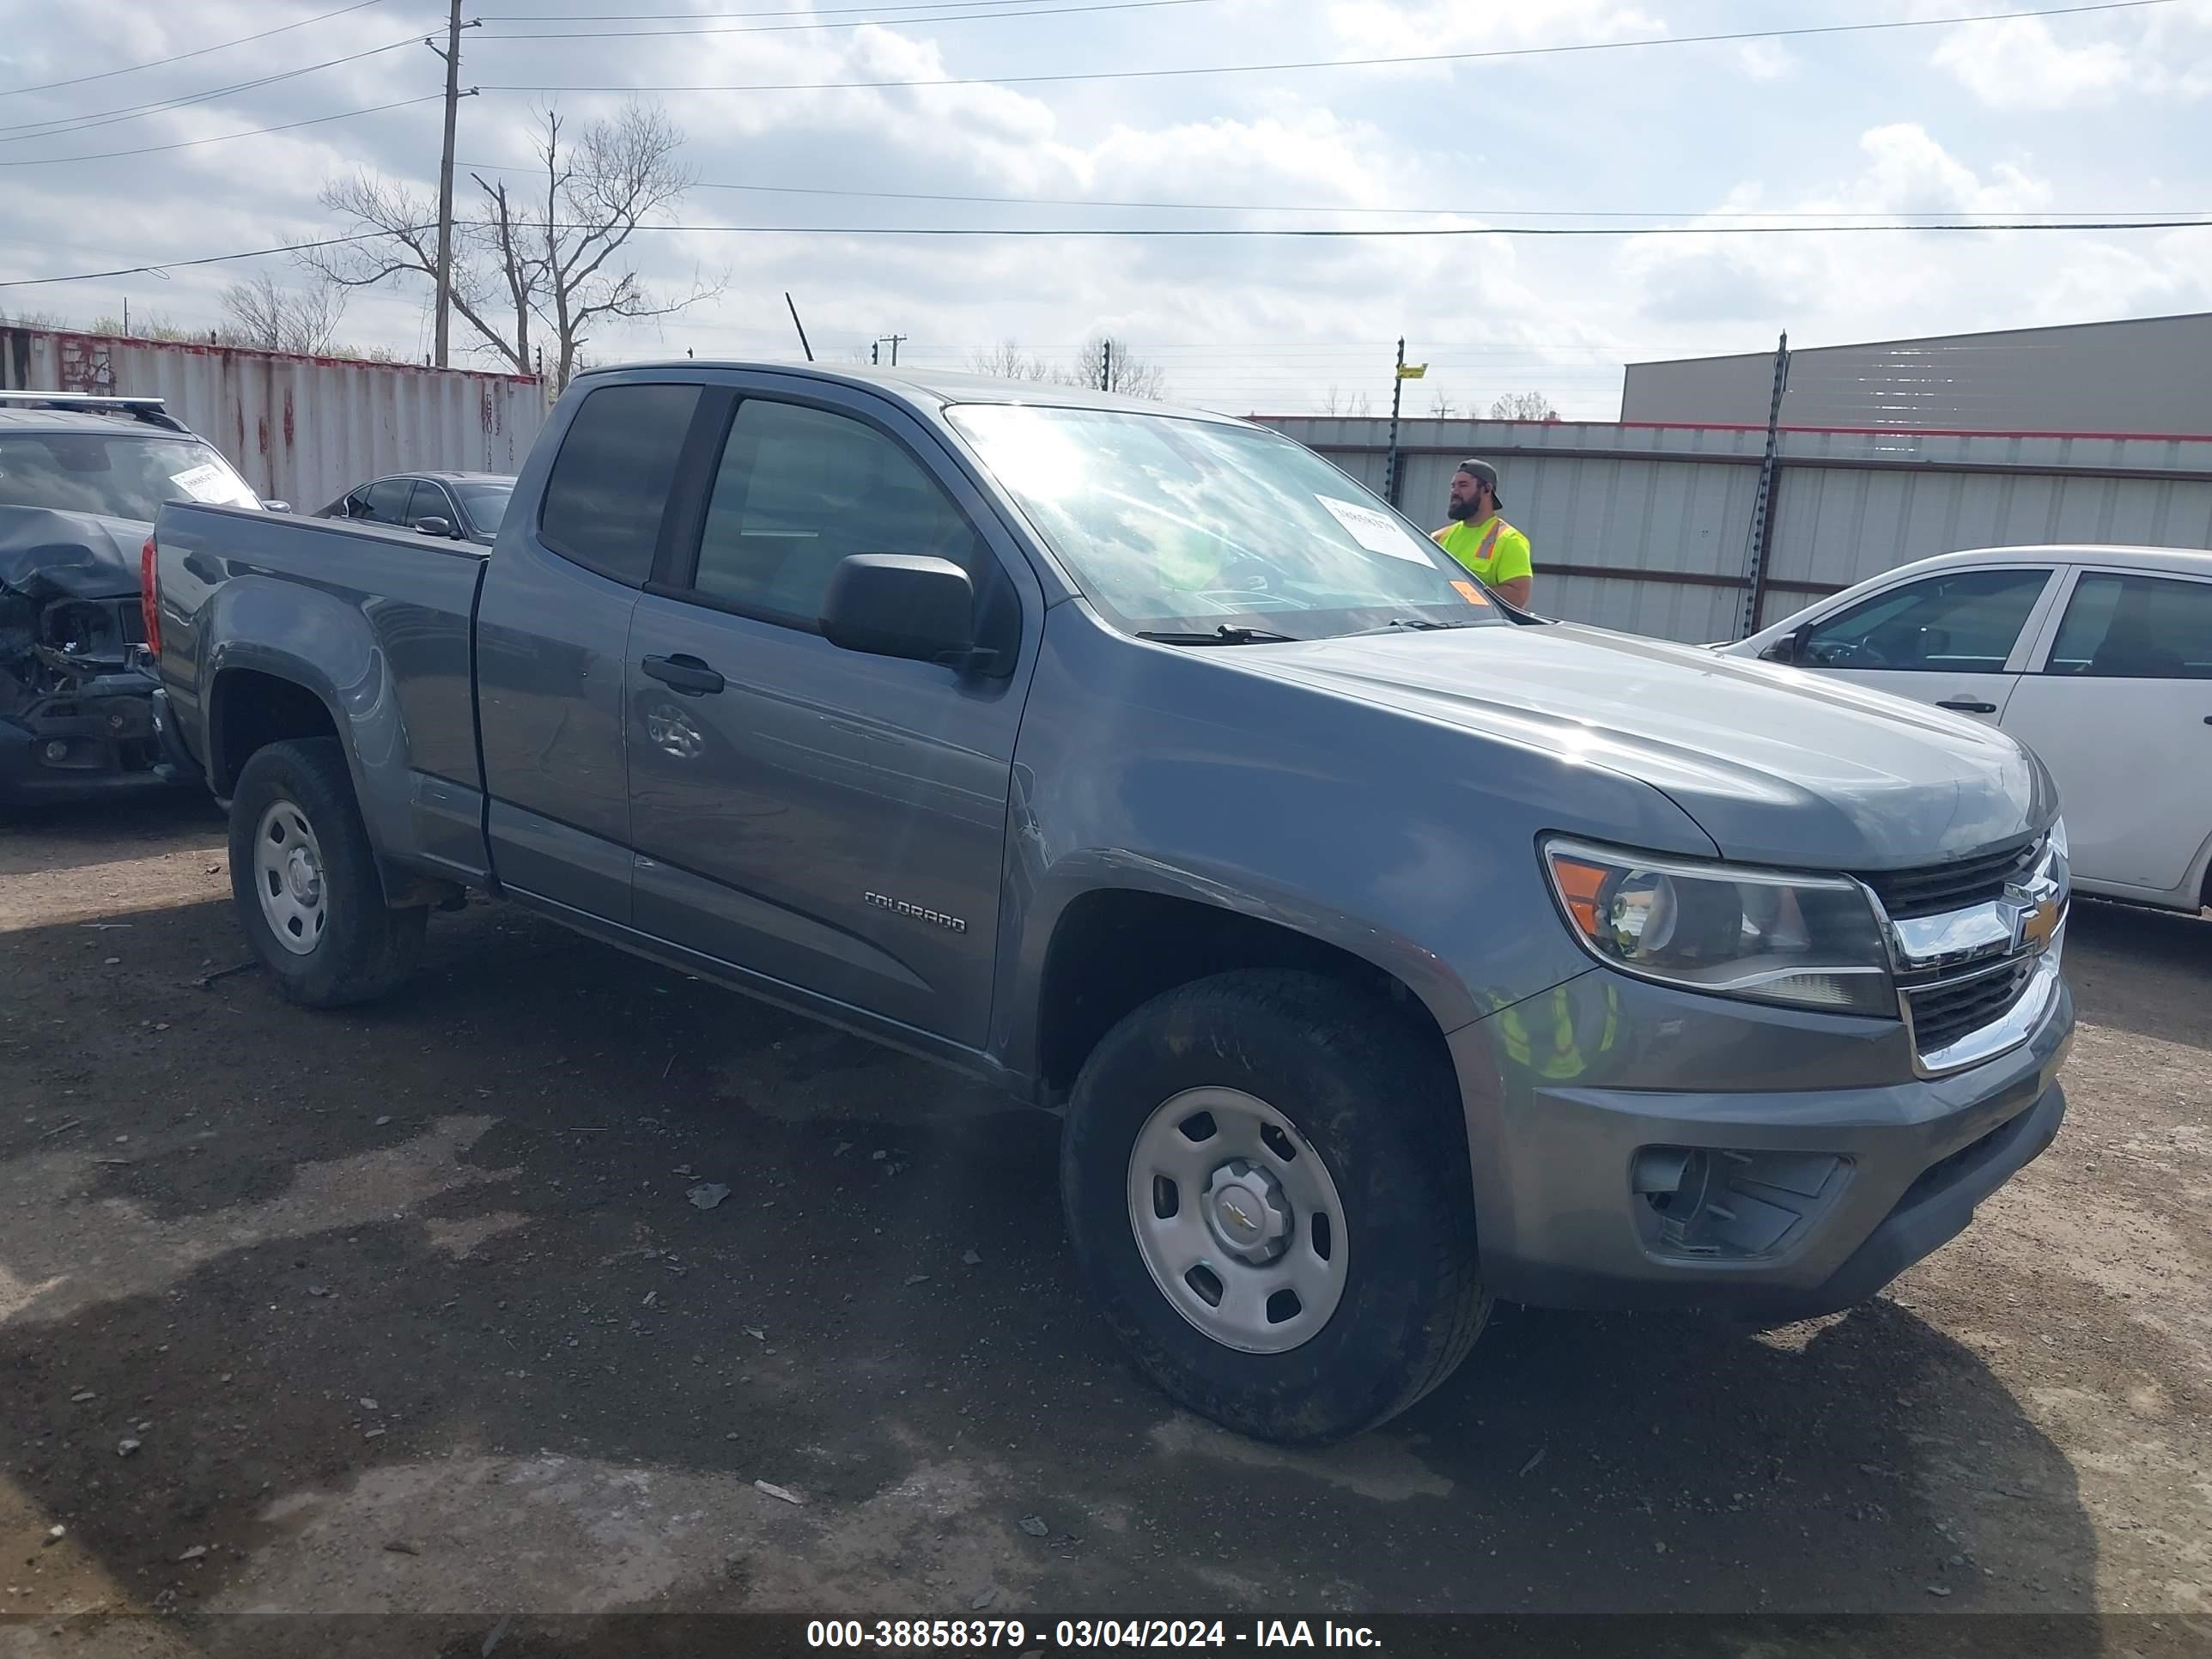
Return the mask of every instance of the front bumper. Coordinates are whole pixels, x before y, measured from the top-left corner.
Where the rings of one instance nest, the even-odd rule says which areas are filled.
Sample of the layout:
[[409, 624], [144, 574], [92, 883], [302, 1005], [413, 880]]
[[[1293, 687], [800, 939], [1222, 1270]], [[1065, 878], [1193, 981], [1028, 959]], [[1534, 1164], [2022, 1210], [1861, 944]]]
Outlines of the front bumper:
[[46, 696], [13, 716], [0, 719], [0, 803], [21, 804], [79, 799], [169, 788], [188, 781], [167, 757], [155, 715], [155, 682], [134, 670], [91, 677], [69, 692]]
[[[1648, 986], [1601, 969], [1459, 1031], [1450, 1040], [1464, 1091], [1484, 1273], [1496, 1295], [1537, 1305], [1590, 1309], [1700, 1309], [1768, 1323], [1817, 1316], [1860, 1303], [1966, 1228], [1978, 1205], [2052, 1142], [2066, 1108], [2057, 1074], [2071, 1040], [2074, 1005], [2063, 981], [2024, 1042], [1978, 1066], [1937, 1078], [1915, 1078], [1908, 1039], [1897, 1023], [1795, 1014]], [[1686, 1169], [1695, 1172], [1670, 1192], [1652, 1190]]]

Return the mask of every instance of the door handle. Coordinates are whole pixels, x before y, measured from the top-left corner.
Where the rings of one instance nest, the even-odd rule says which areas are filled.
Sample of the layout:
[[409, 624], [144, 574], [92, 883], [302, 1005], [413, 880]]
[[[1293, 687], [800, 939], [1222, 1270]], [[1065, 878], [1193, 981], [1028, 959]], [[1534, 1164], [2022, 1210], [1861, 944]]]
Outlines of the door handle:
[[647, 656], [641, 663], [642, 672], [681, 693], [692, 696], [714, 695], [725, 690], [726, 681], [722, 675], [695, 658], [685, 655], [672, 656]]
[[1996, 705], [1991, 702], [1963, 698], [1939, 701], [1936, 706], [1949, 710], [1971, 714], [1989, 714], [1996, 713]]

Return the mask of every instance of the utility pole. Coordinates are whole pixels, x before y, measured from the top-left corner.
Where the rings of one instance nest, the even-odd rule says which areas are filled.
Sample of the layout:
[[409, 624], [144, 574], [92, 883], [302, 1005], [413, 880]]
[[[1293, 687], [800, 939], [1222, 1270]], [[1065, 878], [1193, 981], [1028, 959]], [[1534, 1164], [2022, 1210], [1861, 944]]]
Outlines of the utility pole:
[[1401, 403], [1405, 378], [1405, 339], [1401, 336], [1397, 341], [1395, 366], [1387, 459], [1385, 498], [1394, 508], [1399, 502], [1399, 444]]
[[449, 367], [449, 327], [453, 236], [453, 174], [459, 89], [460, 33], [463, 27], [462, 0], [451, 0], [447, 45], [443, 49], [427, 38], [424, 44], [444, 59], [447, 71], [444, 108], [443, 146], [441, 162], [434, 357], [437, 368]]
[[1780, 335], [1774, 358], [1772, 387], [1764, 453], [1755, 494], [1746, 557], [1744, 600], [1735, 638], [1741, 639], [1758, 630], [1767, 586], [1767, 561], [1771, 544], [1778, 449], [1779, 418], [1787, 386], [1790, 362], [1786, 331]]
[[879, 337], [872, 348], [872, 363], [881, 363], [880, 349], [883, 345], [887, 344], [890, 347], [890, 365], [895, 368], [897, 364], [899, 345], [909, 337], [896, 333], [888, 336]]

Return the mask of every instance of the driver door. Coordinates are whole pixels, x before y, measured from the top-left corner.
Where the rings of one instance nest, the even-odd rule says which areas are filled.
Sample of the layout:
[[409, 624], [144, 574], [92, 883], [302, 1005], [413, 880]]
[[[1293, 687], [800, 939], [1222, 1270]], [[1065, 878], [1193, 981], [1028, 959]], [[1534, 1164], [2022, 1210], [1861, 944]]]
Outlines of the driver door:
[[842, 650], [822, 636], [817, 618], [832, 573], [846, 556], [871, 551], [948, 557], [975, 579], [980, 605], [1042, 617], [1034, 580], [1011, 542], [995, 547], [987, 507], [969, 485], [930, 462], [927, 434], [897, 410], [863, 394], [814, 388], [800, 398], [712, 388], [713, 455], [703, 456], [702, 507], [667, 571], [639, 603], [629, 635], [628, 755], [637, 928], [734, 967], [974, 1048], [986, 1040], [1012, 760], [1028, 664], [1010, 679], [983, 679], [944, 666]]
[[2060, 573], [2057, 567], [2033, 565], [1968, 566], [1924, 576], [1878, 593], [1810, 624], [1798, 643], [1794, 660], [1803, 667], [1996, 725], [2025, 668], [2025, 656], [2036, 635], [2030, 623], [2042, 616]]

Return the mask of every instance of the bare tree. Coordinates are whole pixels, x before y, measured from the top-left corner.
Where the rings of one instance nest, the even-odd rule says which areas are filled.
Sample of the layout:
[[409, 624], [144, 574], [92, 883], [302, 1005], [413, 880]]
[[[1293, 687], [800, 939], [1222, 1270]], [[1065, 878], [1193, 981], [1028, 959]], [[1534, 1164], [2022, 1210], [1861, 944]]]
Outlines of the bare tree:
[[1538, 392], [1508, 393], [1496, 399], [1491, 407], [1490, 415], [1492, 419], [1528, 422], [1549, 422], [1559, 419], [1558, 412], [1546, 395]]
[[665, 301], [647, 291], [633, 270], [610, 264], [641, 225], [683, 198], [696, 177], [676, 159], [685, 135], [661, 108], [633, 102], [615, 120], [587, 123], [573, 152], [564, 155], [561, 148], [562, 121], [556, 111], [547, 110], [538, 153], [545, 171], [543, 232], [538, 315], [555, 330], [557, 360], [554, 386], [565, 386], [575, 366], [579, 349], [601, 319], [635, 320], [667, 316], [721, 293], [722, 284], [703, 285], [696, 280], [690, 295]]
[[991, 378], [1015, 381], [1042, 381], [1049, 378], [1049, 366], [1042, 359], [1022, 350], [1015, 340], [1009, 338], [990, 348], [970, 352], [967, 364], [972, 373]]
[[1090, 386], [1137, 398], [1161, 400], [1167, 395], [1164, 368], [1132, 356], [1123, 343], [1101, 333], [1091, 336], [1079, 349], [1073, 366], [1052, 371], [1050, 378], [1061, 384]]
[[[391, 183], [365, 170], [325, 184], [319, 196], [325, 210], [346, 220], [362, 240], [309, 252], [299, 257], [305, 266], [342, 289], [368, 288], [397, 277], [416, 276], [434, 284], [437, 264], [437, 215], [434, 199], [427, 193]], [[477, 336], [477, 349], [495, 353], [513, 373], [531, 374], [527, 326], [530, 313], [526, 303], [518, 305], [511, 315], [505, 311], [477, 245], [493, 240], [496, 225], [458, 225], [452, 291], [453, 308]]]
[[1320, 412], [1325, 416], [1361, 418], [1370, 415], [1372, 404], [1369, 394], [1364, 392], [1346, 394], [1332, 385], [1320, 400]]
[[[659, 106], [632, 103], [613, 119], [589, 121], [573, 135], [556, 108], [544, 110], [536, 147], [541, 175], [526, 198], [476, 176], [481, 198], [476, 219], [457, 222], [452, 293], [455, 310], [477, 337], [477, 344], [519, 374], [533, 372], [533, 322], [546, 331], [554, 387], [563, 387], [581, 364], [584, 347], [609, 319], [635, 321], [665, 317], [720, 294], [724, 284], [695, 280], [688, 295], [668, 297], [647, 287], [623, 253], [634, 234], [683, 198], [695, 179], [678, 159], [685, 135]], [[428, 196], [362, 173], [325, 187], [322, 203], [367, 235], [368, 241], [304, 255], [313, 267], [349, 289], [408, 275], [435, 282], [437, 216]]]
[[34, 331], [67, 331], [70, 325], [60, 314], [50, 312], [30, 312], [15, 313], [12, 316], [0, 311], [0, 325]]
[[1455, 412], [1455, 404], [1447, 394], [1439, 390], [1433, 394], [1428, 413], [1431, 418], [1443, 419], [1451, 419]]
[[227, 343], [268, 350], [312, 355], [328, 354], [348, 303], [348, 290], [324, 276], [306, 289], [286, 289], [264, 272], [250, 283], [231, 284], [223, 290], [220, 301], [230, 325], [222, 331]]

